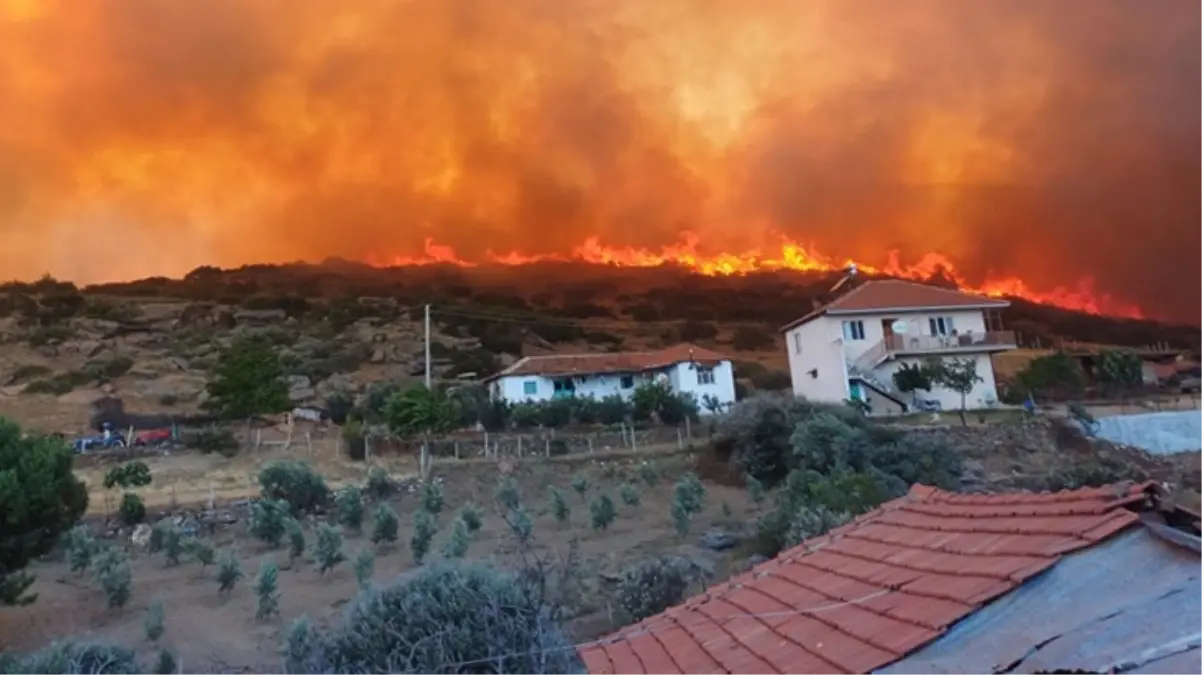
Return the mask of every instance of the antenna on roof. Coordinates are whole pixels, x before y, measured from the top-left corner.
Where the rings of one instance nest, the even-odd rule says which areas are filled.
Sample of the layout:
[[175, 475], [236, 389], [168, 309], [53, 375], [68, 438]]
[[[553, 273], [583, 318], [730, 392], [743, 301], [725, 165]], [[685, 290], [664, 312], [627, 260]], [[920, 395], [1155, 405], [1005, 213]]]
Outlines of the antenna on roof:
[[838, 281], [829, 291], [832, 294], [837, 292], [857, 275], [858, 269], [854, 262], [847, 265], [845, 276]]

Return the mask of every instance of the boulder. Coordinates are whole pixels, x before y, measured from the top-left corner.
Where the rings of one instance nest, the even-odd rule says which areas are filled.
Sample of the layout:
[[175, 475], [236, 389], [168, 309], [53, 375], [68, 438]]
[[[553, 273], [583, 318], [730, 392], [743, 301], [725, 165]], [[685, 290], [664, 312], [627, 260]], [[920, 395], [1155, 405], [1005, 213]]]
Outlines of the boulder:
[[716, 551], [721, 551], [733, 548], [738, 545], [740, 539], [737, 535], [721, 530], [710, 530], [703, 534], [698, 544], [704, 548]]

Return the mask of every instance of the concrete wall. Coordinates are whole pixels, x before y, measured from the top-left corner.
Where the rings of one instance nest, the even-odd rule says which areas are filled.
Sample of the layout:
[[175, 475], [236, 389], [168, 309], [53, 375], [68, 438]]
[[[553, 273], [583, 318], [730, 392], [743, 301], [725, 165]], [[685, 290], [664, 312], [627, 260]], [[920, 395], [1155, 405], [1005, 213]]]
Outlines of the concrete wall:
[[[825, 317], [820, 317], [786, 332], [786, 345], [793, 392], [797, 396], [816, 401], [840, 402], [848, 398], [846, 363], [844, 359], [840, 324]], [[816, 377], [811, 376], [808, 371], [816, 369]]]

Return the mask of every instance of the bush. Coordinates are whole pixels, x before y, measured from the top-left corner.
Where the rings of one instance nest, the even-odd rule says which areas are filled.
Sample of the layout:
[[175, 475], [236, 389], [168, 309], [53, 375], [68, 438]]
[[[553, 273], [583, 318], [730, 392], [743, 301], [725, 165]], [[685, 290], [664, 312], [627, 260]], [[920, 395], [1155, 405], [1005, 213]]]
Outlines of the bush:
[[608, 494], [600, 494], [590, 505], [590, 516], [593, 529], [601, 531], [605, 530], [612, 524], [616, 517], [616, 509], [613, 501]]
[[246, 419], [258, 414], [283, 412], [289, 408], [288, 386], [284, 379], [284, 370], [279, 357], [277, 348], [268, 340], [248, 335], [239, 338], [221, 353], [212, 380], [206, 385], [209, 396], [204, 407], [226, 419]]
[[128, 526], [133, 526], [143, 522], [146, 516], [146, 509], [144, 504], [140, 497], [136, 494], [127, 492], [123, 494], [122, 498], [118, 511], [118, 516], [122, 523]]
[[215, 550], [211, 542], [205, 540], [193, 538], [189, 542], [189, 549], [193, 557], [202, 565], [202, 569], [210, 565], [214, 564], [216, 555]]
[[602, 398], [596, 405], [595, 409], [597, 421], [606, 425], [615, 425], [623, 423], [631, 416], [631, 406], [622, 396], [614, 394]]
[[84, 572], [91, 564], [93, 556], [98, 552], [98, 544], [84, 525], [77, 525], [65, 534], [65, 543], [67, 550], [67, 558], [70, 570], [78, 575]]
[[26, 593], [35, 578], [23, 570], [30, 561], [50, 551], [63, 533], [71, 529], [87, 509], [88, 497], [86, 487], [72, 472], [73, 452], [63, 441], [49, 437], [23, 434], [20, 427], [0, 416], [0, 511], [3, 515], [3, 535], [0, 539], [0, 604], [27, 604], [37, 597]]
[[503, 476], [499, 483], [495, 496], [497, 502], [507, 509], [512, 509], [517, 508], [521, 500], [517, 482], [511, 476]]
[[336, 499], [336, 509], [339, 523], [345, 527], [356, 532], [362, 529], [364, 514], [364, 506], [361, 492], [358, 487], [348, 486], [338, 492]]
[[161, 649], [158, 653], [152, 672], [158, 675], [172, 675], [179, 672], [178, 662], [172, 653], [166, 649]]
[[619, 488], [619, 495], [623, 502], [626, 506], [634, 507], [639, 505], [641, 500], [641, 496], [637, 487], [633, 483], [625, 482]]
[[471, 541], [471, 535], [467, 526], [462, 519], [458, 518], [453, 523], [452, 530], [444, 544], [442, 550], [442, 557], [449, 559], [455, 559], [462, 558], [467, 554]]
[[430, 566], [390, 586], [363, 592], [350, 608], [343, 622], [322, 639], [307, 627], [289, 632], [286, 666], [293, 673], [364, 672], [498, 672], [546, 673], [579, 672], [583, 669], [571, 638], [552, 619], [550, 609], [531, 586], [515, 577], [483, 566], [445, 563]]
[[154, 600], [148, 607], [143, 623], [145, 635], [149, 641], [155, 642], [162, 636], [165, 626], [164, 605], [161, 600]]
[[238, 558], [232, 553], [227, 551], [222, 553], [218, 560], [218, 568], [216, 576], [219, 586], [219, 593], [225, 593], [230, 591], [235, 587], [236, 583], [244, 577]]
[[346, 424], [349, 415], [354, 408], [354, 402], [352, 397], [346, 392], [336, 391], [326, 398], [326, 409], [329, 415], [330, 421], [334, 424], [340, 426]]
[[148, 466], [143, 461], [136, 461], [114, 467], [106, 473], [103, 484], [106, 489], [117, 487], [127, 489], [135, 487], [142, 487], [150, 484], [152, 479], [151, 473]]
[[616, 593], [619, 606], [625, 615], [627, 623], [633, 623], [662, 612], [684, 601], [690, 589], [699, 579], [698, 568], [686, 559], [676, 556], [664, 556], [647, 560], [622, 571]]
[[289, 557], [290, 565], [294, 565], [296, 560], [304, 555], [306, 547], [306, 542], [303, 529], [299, 521], [293, 518], [289, 518], [286, 522], [285, 528], [289, 541]]
[[437, 531], [437, 526], [433, 515], [427, 510], [422, 509], [417, 511], [414, 516], [414, 528], [410, 543], [414, 562], [420, 565], [429, 551], [431, 542]]
[[279, 500], [266, 498], [258, 501], [251, 506], [248, 521], [248, 528], [251, 535], [267, 544], [272, 548], [278, 548], [287, 531], [288, 522], [292, 520], [287, 503]]
[[314, 557], [317, 564], [319, 573], [323, 575], [345, 560], [345, 556], [342, 550], [342, 535], [335, 527], [323, 522], [317, 527]]
[[134, 675], [144, 672], [136, 660], [136, 654], [130, 649], [107, 644], [65, 641], [56, 643], [37, 652], [8, 659], [6, 655], [0, 655], [0, 668], [6, 673], [32, 673], [94, 675]]
[[482, 521], [479, 513], [472, 504], [466, 504], [459, 510], [459, 519], [463, 521], [469, 533], [474, 533], [480, 530], [482, 526]]
[[108, 547], [94, 561], [95, 576], [105, 597], [107, 606], [111, 609], [123, 607], [131, 597], [132, 573], [127, 556], [119, 549]]
[[329, 491], [322, 477], [312, 470], [310, 466], [302, 462], [287, 460], [276, 460], [266, 465], [259, 475], [259, 480], [264, 498], [284, 501], [289, 505], [293, 515], [316, 510], [324, 506], [329, 498]]
[[394, 487], [389, 475], [387, 471], [381, 467], [374, 466], [369, 469], [367, 478], [366, 491], [371, 497], [378, 500], [387, 498], [392, 494]]
[[163, 549], [164, 551], [166, 564], [169, 566], [175, 566], [180, 564], [182, 555], [185, 551], [185, 546], [182, 532], [179, 527], [172, 524], [168, 524], [164, 531]]
[[374, 568], [375, 557], [371, 550], [364, 548], [359, 551], [353, 562], [353, 569], [356, 579], [358, 585], [361, 590], [365, 589], [371, 585]]
[[567, 524], [570, 520], [570, 508], [566, 499], [561, 491], [554, 487], [551, 488], [550, 503], [552, 513], [557, 522], [561, 524]]
[[395, 543], [398, 537], [399, 523], [397, 513], [386, 503], [380, 503], [373, 514], [373, 527], [371, 541], [376, 545], [385, 544], [390, 545]]
[[261, 562], [254, 589], [256, 596], [256, 619], [261, 621], [279, 614], [278, 566], [268, 559]]
[[180, 439], [185, 447], [195, 449], [204, 454], [216, 453], [228, 458], [235, 456], [240, 449], [240, 444], [233, 432], [228, 429], [216, 427], [210, 427], [183, 432]]
[[441, 512], [444, 505], [443, 491], [440, 483], [430, 480], [423, 487], [421, 497], [421, 508], [432, 515], [437, 515]]
[[591, 483], [588, 475], [584, 473], [576, 473], [571, 480], [571, 487], [580, 496], [582, 500], [586, 499], [587, 492], [591, 486]]
[[778, 494], [774, 510], [762, 516], [757, 523], [757, 552], [772, 558], [784, 548], [800, 543], [801, 539], [820, 535], [831, 529], [895, 496], [881, 480], [886, 477], [879, 473], [863, 473], [848, 469], [843, 469], [828, 476], [812, 471], [797, 470], [789, 474], [784, 487]]
[[658, 467], [655, 463], [649, 461], [645, 461], [640, 464], [638, 471], [641, 479], [646, 483], [649, 488], [654, 488], [658, 484], [660, 477], [660, 471]]

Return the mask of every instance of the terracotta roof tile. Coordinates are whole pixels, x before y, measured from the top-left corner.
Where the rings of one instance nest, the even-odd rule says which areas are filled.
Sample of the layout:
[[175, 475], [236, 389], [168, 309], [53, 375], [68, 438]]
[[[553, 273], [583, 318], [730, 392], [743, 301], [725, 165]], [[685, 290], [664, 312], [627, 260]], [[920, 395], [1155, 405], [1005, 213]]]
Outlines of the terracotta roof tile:
[[1039, 494], [961, 495], [916, 485], [905, 495], [821, 537], [814, 538], [675, 607], [596, 642], [579, 646], [579, 651], [591, 673], [811, 673], [832, 672], [867, 673], [892, 662], [937, 638], [951, 625], [1055, 563], [1061, 555], [1090, 546], [1139, 521], [1138, 514], [1121, 507], [1145, 498], [1150, 483]]
[[544, 376], [613, 373], [634, 373], [666, 367], [679, 363], [692, 361], [707, 366], [713, 366], [729, 358], [719, 353], [686, 343], [672, 346], [658, 351], [602, 353], [565, 355], [544, 355], [524, 357], [509, 367], [487, 378], [489, 380], [512, 375], [540, 375]]
[[1010, 305], [1007, 301], [904, 280], [886, 279], [868, 281], [851, 290], [824, 306], [784, 326], [781, 330], [788, 330], [829, 312], [857, 312], [936, 308], [996, 307], [1000, 308]]

